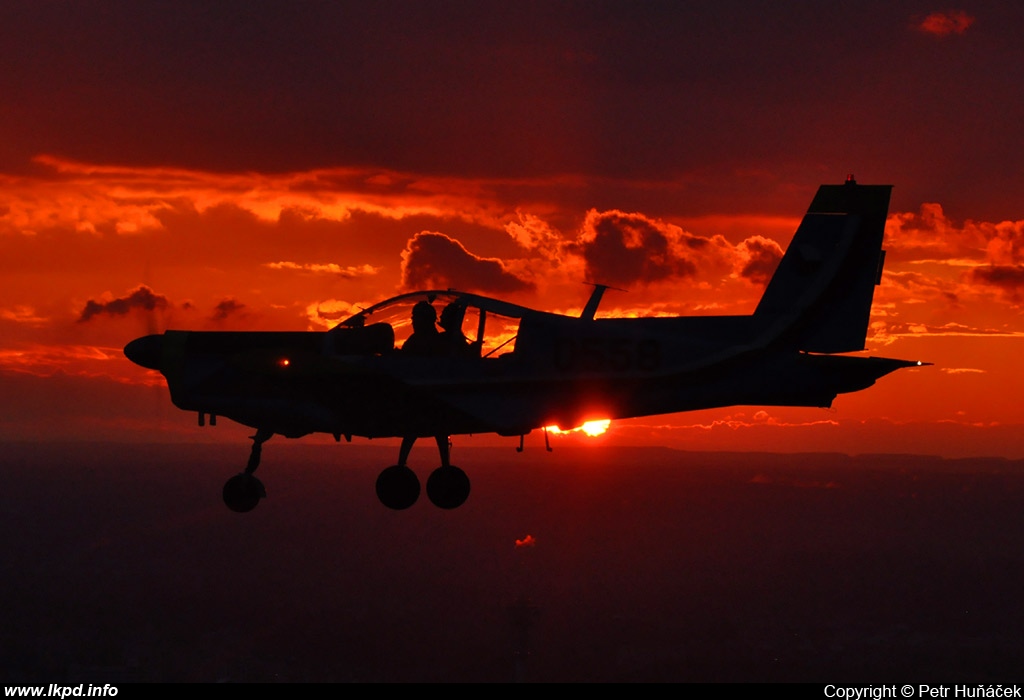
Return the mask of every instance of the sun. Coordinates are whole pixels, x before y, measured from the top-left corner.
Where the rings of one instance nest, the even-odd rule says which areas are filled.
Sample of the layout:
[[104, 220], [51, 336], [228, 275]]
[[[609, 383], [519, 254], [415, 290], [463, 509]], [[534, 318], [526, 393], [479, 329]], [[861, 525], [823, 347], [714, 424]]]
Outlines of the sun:
[[570, 429], [561, 429], [556, 426], [548, 426], [544, 429], [553, 434], [562, 434], [576, 432], [581, 432], [590, 437], [595, 437], [605, 433], [608, 429], [610, 425], [610, 419], [601, 419], [588, 421], [577, 427]]

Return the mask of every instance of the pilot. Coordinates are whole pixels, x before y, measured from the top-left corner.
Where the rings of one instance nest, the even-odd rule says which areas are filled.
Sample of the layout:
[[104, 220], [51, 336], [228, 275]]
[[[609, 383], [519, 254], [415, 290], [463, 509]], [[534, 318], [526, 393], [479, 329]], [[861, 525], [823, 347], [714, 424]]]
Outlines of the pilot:
[[447, 354], [458, 356], [472, 353], [473, 348], [462, 331], [462, 327], [466, 311], [465, 305], [458, 301], [453, 301], [444, 308], [441, 314], [439, 324], [443, 330], [440, 335], [442, 343]]
[[437, 315], [433, 306], [428, 301], [420, 301], [413, 307], [411, 319], [412, 319], [413, 332], [403, 345], [402, 350], [411, 354], [426, 356], [436, 356], [444, 353], [444, 344], [436, 327]]

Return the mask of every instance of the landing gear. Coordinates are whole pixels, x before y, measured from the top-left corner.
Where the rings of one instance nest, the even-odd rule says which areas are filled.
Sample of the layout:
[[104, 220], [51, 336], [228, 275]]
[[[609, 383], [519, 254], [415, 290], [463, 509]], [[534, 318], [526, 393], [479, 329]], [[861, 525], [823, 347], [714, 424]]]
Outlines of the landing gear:
[[[435, 436], [441, 459], [441, 466], [433, 471], [428, 479], [426, 487], [428, 497], [435, 506], [444, 509], [454, 509], [463, 504], [468, 498], [470, 491], [470, 481], [464, 471], [450, 463], [450, 445], [448, 436]], [[376, 488], [378, 498], [387, 507], [396, 510], [403, 510], [412, 506], [418, 498], [420, 491], [420, 483], [414, 472], [406, 464], [410, 452], [416, 437], [405, 437], [401, 444], [398, 464], [383, 470], [377, 479]]]
[[[382, 504], [391, 510], [404, 510], [410, 508], [418, 500], [421, 490], [421, 484], [415, 472], [407, 466], [407, 461], [416, 437], [407, 437], [402, 440], [398, 463], [383, 470], [376, 479], [376, 494]], [[470, 480], [463, 470], [450, 463], [450, 444], [448, 436], [435, 436], [442, 465], [431, 473], [426, 485], [427, 496], [435, 506], [447, 510], [458, 508], [468, 499], [470, 492]], [[263, 443], [273, 437], [273, 431], [260, 429], [251, 438], [253, 442], [249, 459], [245, 470], [229, 479], [223, 487], [222, 496], [227, 507], [234, 512], [245, 513], [253, 510], [266, 495], [265, 486], [253, 475], [260, 463]]]
[[261, 499], [266, 497], [266, 491], [261, 481], [253, 475], [259, 465], [263, 443], [270, 439], [274, 434], [270, 431], [260, 429], [252, 438], [253, 442], [247, 467], [243, 472], [229, 479], [225, 484], [222, 494], [223, 499], [228, 508], [235, 512], [244, 513], [253, 510], [258, 504]]
[[454, 509], [463, 504], [468, 498], [470, 491], [470, 480], [463, 470], [456, 466], [449, 465], [439, 467], [433, 471], [428, 479], [426, 487], [428, 497], [435, 506], [444, 509]]

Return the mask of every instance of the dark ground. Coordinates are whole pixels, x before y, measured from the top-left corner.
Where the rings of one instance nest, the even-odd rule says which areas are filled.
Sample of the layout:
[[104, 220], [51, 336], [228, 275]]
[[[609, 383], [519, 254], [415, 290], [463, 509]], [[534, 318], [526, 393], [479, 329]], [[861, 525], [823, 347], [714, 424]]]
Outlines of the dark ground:
[[[248, 681], [572, 681], [803, 681], [837, 683], [1020, 683], [1024, 659], [1024, 463], [994, 459], [944, 460], [929, 457], [688, 453], [663, 449], [557, 448], [555, 452], [457, 446], [452, 458], [474, 479], [467, 505], [447, 513], [422, 500], [407, 512], [387, 512], [374, 498], [376, 472], [394, 460], [395, 448], [361, 445], [325, 446], [268, 442], [260, 472], [270, 497], [248, 516], [231, 513], [220, 502], [220, 487], [246, 460], [247, 445], [134, 446], [107, 444], [6, 444], [0, 451], [0, 531], [4, 540], [0, 589], [0, 675], [5, 682]], [[527, 601], [529, 656], [514, 623], [513, 603]], [[410, 463], [424, 479], [437, 458], [428, 447], [418, 447]], [[536, 545], [516, 549], [515, 540], [529, 535]]]

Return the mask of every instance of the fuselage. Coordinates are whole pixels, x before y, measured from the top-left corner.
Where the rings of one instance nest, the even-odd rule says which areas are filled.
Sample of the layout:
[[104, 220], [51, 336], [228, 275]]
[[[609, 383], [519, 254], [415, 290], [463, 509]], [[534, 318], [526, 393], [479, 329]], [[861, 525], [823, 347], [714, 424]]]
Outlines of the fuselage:
[[374, 327], [341, 327], [329, 332], [203, 332], [169, 331], [159, 337], [159, 369], [166, 376], [174, 404], [181, 409], [226, 417], [243, 424], [294, 437], [314, 432], [371, 437], [481, 433], [519, 435], [550, 424], [570, 429], [588, 420], [627, 418], [734, 405], [829, 406], [837, 394], [867, 388], [881, 375], [914, 363], [876, 358], [812, 355], [786, 346], [784, 339], [766, 345], [756, 341], [771, 330], [765, 320], [752, 316], [588, 320], [530, 311], [521, 316], [513, 350], [500, 355], [419, 357], [367, 337], [379, 333]]

